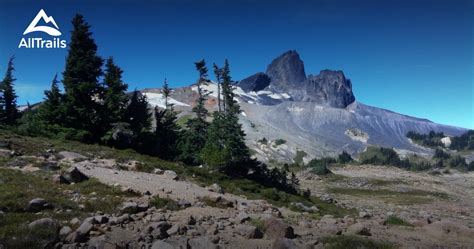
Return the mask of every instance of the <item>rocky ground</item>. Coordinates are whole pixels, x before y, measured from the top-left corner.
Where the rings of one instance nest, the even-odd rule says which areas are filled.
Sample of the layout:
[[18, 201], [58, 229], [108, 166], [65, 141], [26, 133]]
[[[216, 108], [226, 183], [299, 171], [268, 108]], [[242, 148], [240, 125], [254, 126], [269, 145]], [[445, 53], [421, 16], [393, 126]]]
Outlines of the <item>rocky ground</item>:
[[[85, 194], [77, 193], [71, 194], [70, 201], [81, 203], [82, 214], [64, 219], [45, 216], [50, 209], [57, 213], [74, 211], [57, 209], [45, 198], [31, 198], [24, 211], [34, 214], [26, 225], [31, 229], [40, 227], [55, 234], [52, 240], [43, 245], [52, 248], [343, 248], [349, 247], [370, 248], [474, 248], [474, 174], [453, 172], [415, 173], [394, 168], [368, 165], [331, 168], [333, 175], [322, 178], [305, 171], [298, 172], [301, 188], [310, 189], [312, 194], [327, 203], [334, 203], [351, 211], [349, 215], [319, 215], [322, 207], [306, 206], [302, 203], [292, 203], [297, 210], [271, 204], [264, 200], [251, 200], [244, 196], [228, 193], [218, 184], [204, 186], [181, 176], [174, 171], [155, 168], [151, 173], [139, 172], [141, 162], [137, 160], [119, 160], [68, 151], [47, 150], [41, 155], [19, 155], [13, 150], [1, 149], [0, 154], [3, 159], [0, 163], [1, 167], [31, 175], [46, 171], [42, 176], [51, 186], [67, 192], [69, 188], [83, 184], [94, 178], [101, 182], [128, 194], [123, 196], [114, 208], [106, 211], [87, 208], [88, 201], [100, 199], [109, 202], [98, 192]], [[8, 210], [2, 211], [0, 218], [8, 215]], [[42, 167], [37, 166], [33, 161], [42, 161]], [[169, 201], [167, 205], [156, 204], [165, 200]]]

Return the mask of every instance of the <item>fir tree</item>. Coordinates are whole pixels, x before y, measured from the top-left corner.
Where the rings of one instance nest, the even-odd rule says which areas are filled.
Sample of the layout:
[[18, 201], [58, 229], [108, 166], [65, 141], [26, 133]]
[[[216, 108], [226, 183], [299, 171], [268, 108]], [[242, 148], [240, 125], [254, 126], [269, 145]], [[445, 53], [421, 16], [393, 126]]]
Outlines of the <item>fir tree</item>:
[[101, 124], [102, 105], [100, 103], [100, 99], [103, 95], [103, 89], [97, 80], [102, 74], [101, 68], [103, 63], [102, 59], [97, 55], [97, 47], [90, 31], [90, 25], [85, 22], [82, 15], [78, 14], [72, 20], [73, 29], [66, 62], [66, 67], [63, 76], [63, 82], [65, 90], [65, 100], [66, 118], [64, 126], [77, 129], [82, 136], [78, 139], [97, 141], [102, 136], [103, 128]]
[[148, 111], [148, 103], [145, 96], [141, 94], [136, 90], [132, 94], [129, 105], [125, 111], [124, 118], [124, 122], [128, 123], [130, 124], [130, 128], [136, 136], [137, 135], [149, 131], [151, 126], [151, 115]]
[[104, 97], [104, 103], [106, 112], [103, 114], [106, 118], [105, 125], [110, 126], [119, 121], [123, 119], [124, 112], [127, 104], [128, 98], [125, 92], [129, 86], [122, 82], [122, 74], [123, 72], [120, 67], [114, 64], [113, 58], [109, 57], [106, 63], [106, 69], [104, 81], [104, 85], [106, 86]]
[[64, 113], [63, 106], [64, 96], [60, 93], [59, 82], [57, 79], [57, 73], [53, 79], [51, 85], [51, 89], [44, 92], [45, 96], [44, 101], [40, 107], [39, 112], [40, 119], [49, 124], [59, 124], [63, 123], [64, 117]]
[[171, 89], [170, 89], [166, 79], [165, 77], [164, 83], [162, 88], [163, 96], [165, 100], [165, 109], [168, 109], [169, 106], [168, 103], [169, 96], [171, 92]]
[[214, 113], [214, 119], [210, 126], [206, 144], [202, 152], [202, 157], [209, 166], [221, 167], [224, 166], [225, 170], [232, 174], [247, 174], [248, 168], [246, 164], [250, 162], [250, 154], [244, 140], [245, 135], [239, 122], [240, 107], [234, 99], [234, 96], [228, 61], [226, 60], [223, 68], [214, 71], [221, 77], [222, 81], [223, 107], [223, 111]]
[[11, 57], [8, 63], [7, 70], [4, 78], [0, 85], [0, 91], [1, 95], [0, 102], [0, 122], [6, 124], [10, 125], [14, 124], [19, 116], [19, 112], [18, 111], [16, 102], [17, 96], [14, 89], [14, 81], [16, 80], [13, 76], [14, 67], [13, 64], [14, 57]]
[[193, 108], [193, 112], [195, 113], [196, 117], [187, 121], [186, 127], [187, 129], [182, 139], [180, 147], [181, 151], [180, 159], [185, 162], [191, 164], [197, 164], [201, 162], [200, 155], [202, 149], [206, 143], [207, 129], [209, 124], [206, 120], [208, 113], [207, 109], [205, 107], [205, 102], [209, 93], [205, 91], [202, 86], [208, 83], [207, 67], [206, 67], [204, 59], [195, 63], [197, 71], [199, 72], [199, 77], [196, 84], [198, 93], [198, 97], [196, 104]]
[[217, 85], [217, 94], [218, 108], [218, 112], [221, 112], [221, 78], [221, 71], [218, 66], [214, 63], [213, 65], [214, 71], [216, 77]]

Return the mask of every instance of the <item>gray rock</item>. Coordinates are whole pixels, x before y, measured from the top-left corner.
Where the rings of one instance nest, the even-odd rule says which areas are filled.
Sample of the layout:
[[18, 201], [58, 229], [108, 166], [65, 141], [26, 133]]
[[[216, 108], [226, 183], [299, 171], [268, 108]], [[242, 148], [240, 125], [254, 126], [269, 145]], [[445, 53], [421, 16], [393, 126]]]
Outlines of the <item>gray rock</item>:
[[165, 172], [161, 169], [157, 168], [156, 167], [153, 171], [154, 174], [159, 174], [160, 175], [164, 173]]
[[32, 200], [31, 200], [28, 205], [27, 207], [27, 211], [32, 212], [38, 212], [45, 209], [50, 209], [54, 207], [45, 200], [41, 198], [36, 198]]
[[70, 183], [63, 175], [59, 174], [54, 174], [56, 175], [53, 175], [52, 179], [53, 183], [60, 184], [70, 184]]
[[267, 68], [266, 73], [271, 79], [271, 88], [280, 91], [285, 91], [292, 88], [301, 86], [298, 84], [306, 80], [306, 75], [303, 62], [300, 58], [298, 52], [291, 50], [284, 53], [272, 61], [270, 65], [269, 64]]
[[178, 204], [178, 206], [182, 208], [186, 208], [191, 206], [191, 203], [189, 201], [182, 199], [180, 200], [179, 200], [177, 204]]
[[66, 172], [65, 177], [69, 182], [73, 182], [76, 183], [88, 180], [89, 178], [84, 174], [76, 167], [72, 166], [74, 167], [70, 167]]
[[125, 202], [121, 204], [118, 209], [119, 214], [134, 214], [139, 212], [138, 204], [134, 202]]
[[346, 233], [350, 235], [358, 235], [371, 236], [370, 229], [364, 226], [364, 225], [360, 223], [356, 223], [348, 227]]
[[69, 235], [72, 231], [71, 227], [67, 226], [63, 226], [60, 230], [59, 232], [59, 236], [63, 238], [64, 238]]
[[90, 222], [83, 222], [76, 230], [75, 232], [78, 233], [79, 236], [84, 237], [88, 235], [89, 233], [93, 228], [93, 224]]
[[171, 170], [165, 170], [163, 173], [164, 176], [169, 179], [174, 180], [178, 180], [178, 176], [177, 173]]
[[50, 218], [41, 218], [30, 223], [28, 226], [31, 229], [40, 228], [44, 229], [48, 229], [52, 230], [56, 232], [59, 227], [59, 223], [57, 221]]
[[368, 219], [372, 217], [372, 215], [368, 212], [364, 211], [360, 211], [362, 212], [359, 212], [359, 217], [361, 218]]
[[78, 153], [74, 152], [64, 151], [62, 151], [58, 153], [63, 159], [64, 161], [73, 162], [74, 162], [87, 159], [88, 158]]
[[214, 244], [210, 238], [205, 236], [203, 237], [202, 237], [190, 239], [188, 243], [191, 249], [217, 249], [218, 247], [218, 246]]
[[259, 91], [264, 89], [270, 85], [270, 81], [271, 81], [270, 77], [266, 74], [261, 72], [259, 72], [242, 80], [238, 82], [238, 86], [243, 90], [247, 92], [252, 91], [258, 92]]
[[280, 238], [275, 240], [272, 246], [272, 249], [296, 249], [300, 248], [291, 240], [286, 238]]
[[221, 193], [219, 194], [224, 194], [224, 191], [222, 187], [216, 183], [213, 184], [207, 187], [208, 190], [212, 192]]
[[265, 235], [271, 239], [283, 238], [287, 238], [292, 239], [296, 237], [294, 233], [294, 229], [292, 227], [280, 220], [275, 218], [271, 218], [264, 221]]
[[249, 220], [250, 220], [250, 216], [248, 214], [244, 213], [239, 213], [236, 217], [235, 219], [235, 223], [240, 224], [241, 224]]
[[168, 243], [164, 241], [158, 240], [156, 241], [152, 244], [151, 249], [175, 249], [175, 247], [169, 243]]
[[187, 228], [186, 225], [185, 225], [181, 223], [176, 223], [170, 228], [166, 231], [168, 235], [175, 235], [177, 234], [182, 235], [186, 232]]
[[248, 225], [238, 225], [236, 228], [237, 233], [243, 237], [249, 239], [251, 239], [262, 238], [263, 236], [262, 232], [258, 230], [259, 229], [254, 226]]

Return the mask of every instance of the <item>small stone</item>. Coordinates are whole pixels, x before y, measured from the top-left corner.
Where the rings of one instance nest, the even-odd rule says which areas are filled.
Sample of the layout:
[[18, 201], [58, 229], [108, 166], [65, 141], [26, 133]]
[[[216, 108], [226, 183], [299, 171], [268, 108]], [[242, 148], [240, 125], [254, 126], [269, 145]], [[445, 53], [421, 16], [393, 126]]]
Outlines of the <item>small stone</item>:
[[207, 187], [208, 190], [212, 192], [223, 194], [224, 194], [224, 191], [222, 187], [216, 183], [213, 184]]
[[177, 173], [171, 170], [165, 170], [163, 173], [164, 176], [169, 179], [174, 180], [178, 180], [178, 176]]
[[262, 238], [263, 236], [263, 235], [255, 226], [247, 225], [240, 225], [238, 226], [237, 226], [236, 230], [238, 234], [245, 238], [250, 239]]

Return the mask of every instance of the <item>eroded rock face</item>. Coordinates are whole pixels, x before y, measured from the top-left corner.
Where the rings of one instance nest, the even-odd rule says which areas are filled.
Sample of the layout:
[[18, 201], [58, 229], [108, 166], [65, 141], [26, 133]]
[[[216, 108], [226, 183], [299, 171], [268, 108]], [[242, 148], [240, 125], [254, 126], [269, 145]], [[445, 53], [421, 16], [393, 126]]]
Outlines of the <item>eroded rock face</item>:
[[264, 89], [269, 86], [271, 81], [270, 77], [266, 74], [261, 72], [259, 72], [240, 81], [238, 84], [239, 87], [246, 92], [253, 91], [257, 92]]
[[284, 53], [272, 61], [270, 65], [267, 68], [266, 73], [271, 79], [271, 87], [276, 90], [284, 90], [296, 86], [300, 83], [306, 80], [306, 76], [303, 62], [300, 58], [298, 53], [294, 50], [291, 50]]
[[342, 71], [322, 70], [319, 75], [315, 76], [310, 76], [305, 83], [305, 91], [300, 97], [301, 101], [315, 102], [319, 104], [325, 105], [333, 107], [344, 108], [348, 105], [355, 101], [355, 98], [352, 91], [352, 85], [350, 80], [346, 78]]

